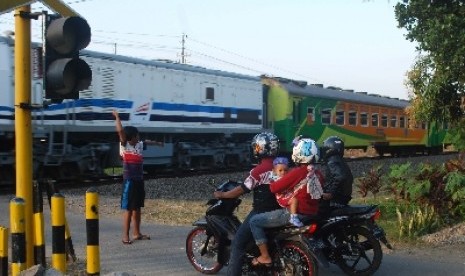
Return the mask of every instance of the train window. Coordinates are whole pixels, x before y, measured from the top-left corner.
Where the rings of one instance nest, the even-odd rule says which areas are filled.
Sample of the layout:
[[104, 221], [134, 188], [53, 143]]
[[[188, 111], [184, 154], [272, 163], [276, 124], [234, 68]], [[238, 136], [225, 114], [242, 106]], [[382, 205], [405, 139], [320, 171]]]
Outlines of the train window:
[[407, 118], [407, 126], [409, 129], [413, 129], [418, 128], [418, 126], [417, 122], [416, 122], [413, 120], [409, 118]]
[[331, 122], [331, 109], [322, 109], [321, 112], [321, 123], [324, 124], [330, 124]]
[[376, 127], [380, 126], [379, 125], [379, 115], [377, 113], [373, 113], [371, 116], [371, 126]]
[[214, 101], [215, 97], [214, 92], [214, 88], [212, 87], [207, 87], [205, 88], [206, 90], [206, 95], [205, 93], [206, 97], [205, 95], [206, 100]]
[[388, 127], [388, 116], [385, 114], [384, 113], [381, 117], [381, 126], [384, 127]]
[[349, 119], [349, 125], [354, 126], [358, 125], [357, 124], [357, 112], [355, 111], [349, 111], [349, 116], [348, 121]]
[[390, 127], [394, 128], [397, 127], [397, 116], [395, 115], [391, 115], [390, 122]]
[[336, 124], [339, 125], [344, 125], [345, 119], [345, 112], [343, 110], [340, 110], [336, 111]]
[[361, 113], [360, 114], [360, 125], [363, 126], [368, 126], [368, 114], [364, 112], [363, 112]]
[[399, 127], [401, 128], [405, 128], [406, 126], [405, 122], [405, 118], [404, 116], [400, 116], [399, 121]]
[[314, 122], [315, 118], [315, 114], [314, 113], [315, 109], [312, 107], [307, 107], [307, 121], [311, 123]]
[[301, 122], [301, 102], [297, 100], [296, 99], [293, 103], [293, 122], [297, 124]]

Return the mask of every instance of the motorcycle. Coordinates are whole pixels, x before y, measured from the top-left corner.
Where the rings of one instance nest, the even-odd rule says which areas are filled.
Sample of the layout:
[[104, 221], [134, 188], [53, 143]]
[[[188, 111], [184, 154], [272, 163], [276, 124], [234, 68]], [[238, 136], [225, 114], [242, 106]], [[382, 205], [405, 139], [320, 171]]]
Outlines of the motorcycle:
[[[206, 215], [193, 223], [195, 227], [188, 234], [186, 240], [186, 253], [190, 262], [197, 271], [206, 274], [215, 274], [228, 264], [230, 253], [230, 247], [235, 234], [241, 223], [234, 212], [241, 203], [241, 199], [212, 199], [208, 201]], [[270, 267], [252, 266], [252, 259], [260, 254], [253, 240], [249, 244], [242, 269], [242, 275], [293, 275], [312, 276], [318, 274], [318, 268], [315, 259], [308, 247], [303, 241], [304, 235], [312, 235], [316, 228], [315, 223], [302, 227], [286, 226], [268, 229], [267, 233], [269, 240], [268, 245], [273, 262]], [[230, 191], [240, 184], [232, 181], [226, 181], [217, 188], [218, 191]]]
[[391, 245], [387, 240], [384, 230], [375, 222], [381, 215], [378, 205], [371, 205], [351, 206], [337, 207], [333, 209], [328, 217], [318, 222], [318, 229], [314, 232], [312, 238], [304, 237], [306, 242], [317, 258], [320, 264], [328, 267], [330, 263], [336, 264], [346, 275], [371, 275], [377, 271], [382, 261], [383, 254], [380, 242], [386, 245], [387, 248], [392, 249]]

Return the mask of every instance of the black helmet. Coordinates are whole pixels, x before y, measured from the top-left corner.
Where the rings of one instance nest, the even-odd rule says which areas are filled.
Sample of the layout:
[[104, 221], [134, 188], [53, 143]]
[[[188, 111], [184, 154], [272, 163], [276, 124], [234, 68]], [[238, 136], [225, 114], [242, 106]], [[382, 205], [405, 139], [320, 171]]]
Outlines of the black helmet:
[[279, 150], [279, 141], [278, 137], [274, 134], [264, 132], [266, 133], [261, 133], [256, 135], [253, 139], [251, 144], [253, 155], [255, 158], [259, 158], [268, 156], [269, 157], [273, 157], [277, 155]]
[[327, 160], [330, 157], [334, 155], [338, 155], [343, 158], [344, 152], [344, 143], [339, 137], [335, 136], [331, 136], [324, 140], [324, 141], [322, 146], [320, 150], [321, 150], [321, 154], [323, 158], [323, 159]]

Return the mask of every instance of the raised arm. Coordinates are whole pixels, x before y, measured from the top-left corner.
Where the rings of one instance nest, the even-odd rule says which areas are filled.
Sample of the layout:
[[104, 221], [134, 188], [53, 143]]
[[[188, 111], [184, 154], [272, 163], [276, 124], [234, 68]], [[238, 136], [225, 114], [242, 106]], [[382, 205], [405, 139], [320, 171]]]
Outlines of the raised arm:
[[113, 110], [112, 113], [115, 118], [115, 120], [116, 132], [118, 133], [121, 144], [125, 145], [127, 141], [126, 138], [125, 133], [124, 133], [121, 121], [119, 117], [119, 115], [117, 111], [115, 110]]

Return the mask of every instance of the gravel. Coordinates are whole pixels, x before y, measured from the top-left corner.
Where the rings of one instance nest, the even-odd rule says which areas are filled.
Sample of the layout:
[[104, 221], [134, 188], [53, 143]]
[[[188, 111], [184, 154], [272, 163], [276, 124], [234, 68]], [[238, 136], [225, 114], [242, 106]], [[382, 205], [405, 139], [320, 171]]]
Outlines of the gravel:
[[[193, 200], [206, 200], [210, 198], [215, 187], [224, 181], [229, 180], [241, 181], [248, 175], [248, 171], [228, 173], [221, 173], [206, 175], [195, 175], [187, 177], [175, 177], [150, 179], [145, 181], [146, 189], [146, 198], [151, 199], [170, 199]], [[424, 162], [437, 163], [443, 163], [452, 158], [457, 158], [457, 154], [448, 154], [450, 155], [430, 156], [425, 156], [398, 158], [373, 158], [348, 162], [349, 165], [355, 178], [363, 176], [365, 172], [378, 165], [382, 165], [382, 171], [386, 172], [391, 165], [409, 162], [416, 164]], [[98, 187], [97, 190], [101, 196], [119, 197], [121, 193], [121, 186], [119, 182], [114, 184]], [[79, 193], [85, 191], [88, 187], [83, 188], [71, 189], [66, 190], [68, 194]]]

